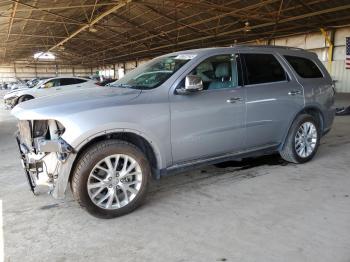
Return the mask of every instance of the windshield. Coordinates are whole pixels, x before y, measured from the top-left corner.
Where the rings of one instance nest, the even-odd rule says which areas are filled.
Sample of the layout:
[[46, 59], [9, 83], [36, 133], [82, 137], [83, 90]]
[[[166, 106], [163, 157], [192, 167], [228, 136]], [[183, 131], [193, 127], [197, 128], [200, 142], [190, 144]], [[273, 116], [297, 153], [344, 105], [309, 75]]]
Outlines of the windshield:
[[39, 81], [39, 79], [33, 79], [29, 81], [28, 80], [27, 85], [30, 89], [31, 88], [37, 85]]
[[45, 79], [38, 81], [38, 83], [34, 86], [31, 88], [38, 88], [43, 84], [45, 84], [43, 83], [47, 80]]
[[164, 83], [167, 80], [178, 70], [189, 61], [196, 56], [192, 54], [178, 55], [158, 58], [154, 59], [147, 63], [137, 68], [124, 76], [123, 78], [112, 83], [108, 86], [117, 87], [124, 87], [138, 89], [152, 89], [157, 87]]

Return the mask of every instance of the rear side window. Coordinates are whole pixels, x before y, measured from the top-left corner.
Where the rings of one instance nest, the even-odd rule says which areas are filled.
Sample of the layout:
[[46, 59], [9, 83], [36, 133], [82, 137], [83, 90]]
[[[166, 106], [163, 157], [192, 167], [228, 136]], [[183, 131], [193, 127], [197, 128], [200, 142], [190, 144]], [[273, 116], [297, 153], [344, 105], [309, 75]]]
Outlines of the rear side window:
[[63, 86], [67, 85], [71, 85], [75, 84], [75, 79], [73, 78], [61, 78], [60, 81], [60, 85]]
[[308, 59], [300, 57], [292, 56], [284, 56], [289, 63], [301, 78], [321, 78], [324, 76], [323, 75], [317, 65], [312, 61]]
[[273, 82], [283, 81], [287, 80], [287, 75], [283, 68], [275, 57], [271, 54], [242, 54], [245, 62], [246, 70], [246, 74], [245, 79], [248, 84], [257, 84]]
[[88, 80], [79, 79], [75, 79], [75, 83], [78, 84], [86, 82]]

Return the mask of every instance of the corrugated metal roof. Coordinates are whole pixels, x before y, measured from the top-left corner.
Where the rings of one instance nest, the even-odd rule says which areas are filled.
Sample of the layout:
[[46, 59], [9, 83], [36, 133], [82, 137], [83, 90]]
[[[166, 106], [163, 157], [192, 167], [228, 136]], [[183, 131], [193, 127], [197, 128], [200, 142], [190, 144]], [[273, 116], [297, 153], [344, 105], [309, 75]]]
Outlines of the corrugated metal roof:
[[[179, 50], [215, 46], [220, 46], [246, 42], [256, 39], [264, 40], [277, 37], [316, 31], [321, 27], [329, 28], [346, 24], [350, 24], [350, 2], [346, 0], [312, 0], [308, 1], [298, 0], [247, 0], [243, 1], [233, 0], [229, 1], [219, 0], [125, 0], [121, 1], [91, 0], [55, 0], [49, 2], [45, 0], [7, 0], [0, 3], [0, 62], [8, 62], [16, 60], [27, 60], [32, 63], [34, 52], [53, 49], [60, 61], [69, 61], [73, 64], [95, 65], [148, 57]], [[63, 40], [63, 45], [57, 46]], [[113, 8], [114, 12], [108, 12]]]

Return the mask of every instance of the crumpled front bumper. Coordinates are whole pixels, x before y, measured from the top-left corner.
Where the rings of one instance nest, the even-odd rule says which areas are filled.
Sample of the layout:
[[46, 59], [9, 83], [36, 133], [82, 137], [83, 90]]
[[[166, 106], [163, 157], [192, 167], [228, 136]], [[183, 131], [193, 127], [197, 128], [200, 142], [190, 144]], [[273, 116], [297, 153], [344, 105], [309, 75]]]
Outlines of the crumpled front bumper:
[[17, 99], [18, 98], [13, 98], [11, 99], [5, 99], [4, 102], [5, 108], [6, 110], [10, 110], [16, 105]]
[[[23, 167], [27, 181], [31, 191], [35, 194], [36, 194], [36, 189], [37, 185], [36, 183], [36, 179], [35, 174], [36, 176], [40, 172], [36, 171], [34, 176], [34, 174], [31, 173], [28, 159], [27, 155], [24, 151], [26, 150], [22, 148], [23, 146], [18, 135], [16, 137], [17, 144], [19, 149], [22, 167]], [[35, 169], [37, 170], [37, 166]]]
[[75, 158], [72, 148], [62, 139], [52, 140], [46, 140], [42, 138], [34, 139], [33, 148], [29, 148], [21, 139], [20, 135], [17, 134], [16, 139], [19, 148], [20, 156], [26, 179], [28, 183], [30, 190], [36, 195], [40, 193], [44, 190], [55, 198], [60, 199], [64, 198], [70, 172], [72, 166]]

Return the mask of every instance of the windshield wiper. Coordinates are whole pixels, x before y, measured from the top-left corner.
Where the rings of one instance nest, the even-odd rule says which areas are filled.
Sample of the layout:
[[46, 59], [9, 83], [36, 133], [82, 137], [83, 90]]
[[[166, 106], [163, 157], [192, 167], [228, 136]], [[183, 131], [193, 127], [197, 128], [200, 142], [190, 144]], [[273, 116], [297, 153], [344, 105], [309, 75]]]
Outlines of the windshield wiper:
[[113, 87], [119, 87], [126, 88], [130, 88], [133, 86], [126, 84], [111, 84], [108, 86]]
[[110, 85], [110, 87], [120, 87], [124, 88], [137, 89], [146, 89], [144, 88], [148, 89], [147, 88], [146, 86], [138, 85], [122, 84], [116, 84], [114, 85]]

